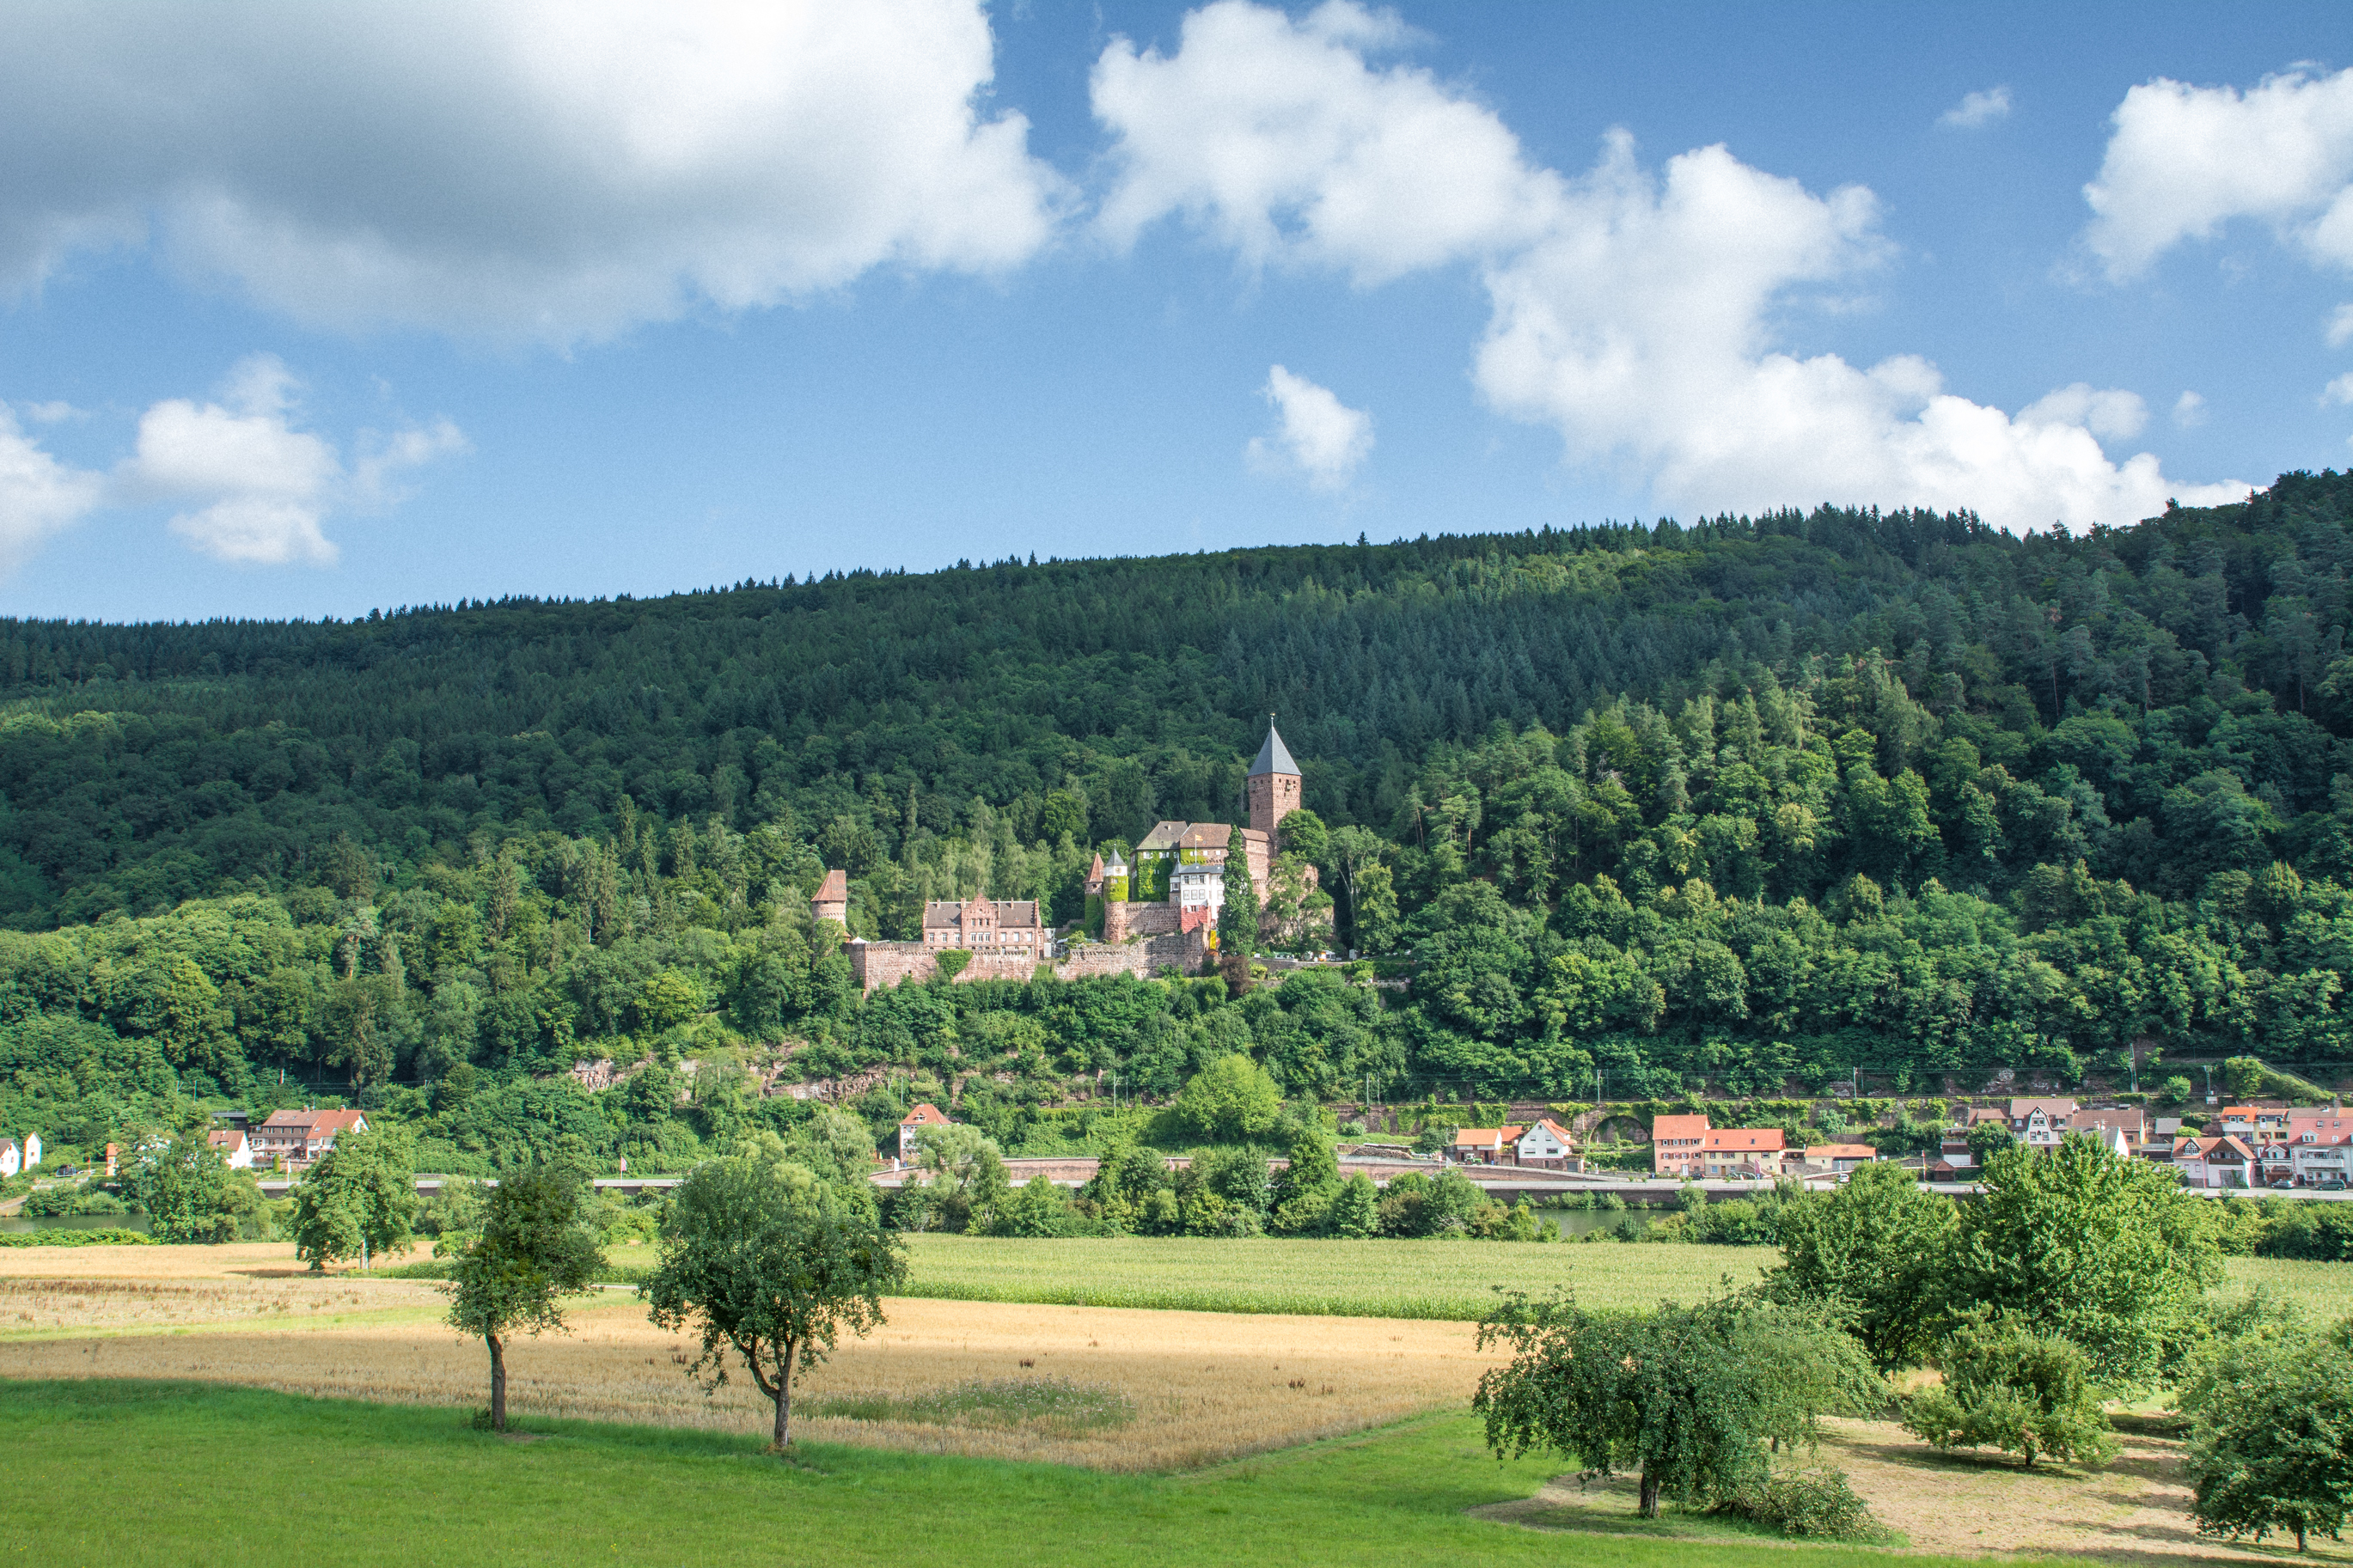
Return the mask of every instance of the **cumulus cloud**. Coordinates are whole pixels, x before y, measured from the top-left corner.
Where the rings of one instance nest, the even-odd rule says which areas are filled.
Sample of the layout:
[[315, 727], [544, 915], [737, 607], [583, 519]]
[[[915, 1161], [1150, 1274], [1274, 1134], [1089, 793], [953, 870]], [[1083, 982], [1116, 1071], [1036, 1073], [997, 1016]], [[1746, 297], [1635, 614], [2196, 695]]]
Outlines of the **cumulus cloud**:
[[116, 493], [127, 500], [164, 500], [184, 506], [168, 525], [195, 548], [219, 560], [252, 564], [332, 563], [339, 553], [321, 527], [330, 510], [379, 508], [395, 500], [399, 473], [465, 447], [461, 434], [447, 420], [367, 442], [355, 467], [347, 474], [332, 445], [315, 434], [293, 427], [299, 384], [275, 356], [255, 355], [231, 372], [217, 403], [174, 399], [154, 404], [141, 418], [135, 454], [116, 471]]
[[169, 527], [199, 552], [225, 561], [248, 564], [332, 563], [339, 553], [322, 528], [334, 511], [383, 510], [401, 499], [401, 478], [408, 469], [467, 447], [463, 435], [447, 419], [384, 435], [361, 434], [356, 461], [347, 469], [330, 441], [298, 427], [300, 383], [280, 360], [263, 353], [238, 363], [212, 401], [172, 398], [152, 405], [140, 419], [133, 452], [108, 473], [64, 466], [23, 432], [5, 405], [0, 405], [0, 574], [19, 568], [46, 539], [104, 506], [172, 505]]
[[1945, 127], [1967, 130], [1978, 129], [2007, 118], [2012, 107], [2011, 94], [2007, 85], [1998, 85], [1990, 89], [1969, 92], [1956, 105], [1940, 116], [1937, 123]]
[[1405, 64], [1378, 68], [1366, 56], [1407, 41], [1398, 23], [1344, 0], [1331, 0], [1300, 20], [1239, 0], [1219, 0], [1186, 16], [1176, 54], [1141, 53], [1119, 38], [1102, 54], [1092, 76], [1094, 110], [1113, 134], [1113, 184], [1097, 217], [1103, 235], [1123, 247], [1156, 221], [1178, 214], [1233, 247], [1247, 263], [1336, 268], [1366, 285], [1538, 237], [1552, 223], [1561, 183], [1522, 159], [1516, 138], [1486, 109]]
[[2202, 426], [2207, 420], [2206, 400], [2195, 391], [2186, 390], [2179, 395], [2172, 413], [2172, 420], [2177, 427], [2187, 429]]
[[1297, 472], [1317, 490], [1343, 489], [1375, 445], [1369, 414], [1347, 407], [1329, 390], [1275, 363], [1261, 394], [1277, 410], [1278, 428], [1273, 437], [1252, 438], [1246, 452], [1252, 467], [1266, 472]]
[[1332, 268], [1366, 285], [1466, 257], [1480, 262], [1493, 310], [1473, 368], [1482, 393], [1504, 414], [1556, 428], [1571, 464], [1615, 468], [1675, 508], [1753, 510], [1819, 500], [1974, 509], [2000, 527], [2127, 521], [2159, 511], [2168, 495], [2192, 505], [2243, 496], [2243, 485], [2186, 486], [2166, 479], [2153, 454], [2112, 462], [2100, 444], [2138, 429], [2147, 411], [2134, 394], [2064, 387], [2015, 417], [1947, 392], [1934, 364], [1905, 354], [1863, 369], [1830, 354], [1801, 358], [1778, 344], [1775, 325], [1810, 298], [1850, 289], [1885, 256], [1874, 197], [1858, 186], [1820, 195], [1745, 164], [1720, 145], [1681, 153], [1655, 172], [1641, 166], [1630, 136], [1614, 132], [1593, 169], [1571, 179], [1534, 164], [1494, 113], [1421, 70], [1366, 58], [1396, 43], [1380, 17], [1335, 3], [1298, 20], [1236, 0], [1222, 0], [1188, 16], [1173, 56], [1112, 44], [1094, 71], [1096, 110], [1113, 133], [1115, 178], [1102, 220], [1114, 242], [1174, 215], [1234, 248], [1248, 263]]
[[2326, 331], [2327, 341], [2333, 347], [2341, 347], [2353, 342], [2353, 302], [2338, 306], [2333, 313]]
[[993, 79], [993, 41], [979, 0], [785, 0], [765, 6], [698, 0], [651, 7], [605, 0], [530, 0], [490, 7], [442, 2], [129, 9], [88, 0], [17, 9], [0, 61], [0, 283], [30, 288], [79, 247], [155, 241], [184, 268], [229, 279], [260, 303], [312, 324], [348, 329], [387, 323], [568, 344], [704, 306], [733, 311], [804, 297], [885, 265], [985, 273], [1021, 263], [1050, 237], [1060, 182], [1027, 153], [1027, 120], [977, 106]]
[[2321, 401], [2325, 404], [2353, 405], [2353, 372], [2336, 378], [2327, 384], [2323, 392]]
[[23, 432], [11, 409], [0, 404], [0, 571], [10, 571], [28, 558], [47, 539], [76, 523], [98, 505], [104, 490], [104, 477], [62, 465]]
[[2021, 410], [2015, 419], [2020, 425], [2081, 426], [2102, 439], [2130, 439], [2144, 428], [2148, 416], [2145, 402], [2135, 393], [2114, 389], [2097, 389], [2080, 382], [2051, 392]]
[[2211, 237], [2232, 218], [2263, 221], [2316, 262], [2353, 268], [2353, 68], [2323, 77], [2300, 68], [2269, 78], [2249, 91], [2228, 86], [2201, 88], [2162, 78], [2130, 89], [2112, 116], [2113, 132], [2098, 176], [2084, 192], [2094, 214], [2084, 239], [2114, 278], [2134, 276], [2179, 242]]

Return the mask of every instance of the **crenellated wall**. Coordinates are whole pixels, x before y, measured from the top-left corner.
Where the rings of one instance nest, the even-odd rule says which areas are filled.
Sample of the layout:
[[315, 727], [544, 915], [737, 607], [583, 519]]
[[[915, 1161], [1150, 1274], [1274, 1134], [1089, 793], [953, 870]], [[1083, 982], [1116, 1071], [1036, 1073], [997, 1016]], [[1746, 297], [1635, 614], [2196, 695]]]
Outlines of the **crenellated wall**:
[[[1083, 944], [1071, 956], [1050, 965], [1056, 978], [1067, 980], [1121, 973], [1150, 977], [1173, 965], [1187, 974], [1198, 973], [1208, 960], [1204, 930], [1176, 931], [1174, 909], [1165, 905], [1124, 905], [1114, 907], [1166, 910], [1167, 931], [1116, 944]], [[854, 980], [864, 993], [910, 981], [927, 982], [937, 976], [937, 951], [918, 942], [852, 942], [848, 949]], [[975, 954], [955, 979], [958, 984], [987, 980], [1029, 981], [1039, 966], [1029, 959]]]

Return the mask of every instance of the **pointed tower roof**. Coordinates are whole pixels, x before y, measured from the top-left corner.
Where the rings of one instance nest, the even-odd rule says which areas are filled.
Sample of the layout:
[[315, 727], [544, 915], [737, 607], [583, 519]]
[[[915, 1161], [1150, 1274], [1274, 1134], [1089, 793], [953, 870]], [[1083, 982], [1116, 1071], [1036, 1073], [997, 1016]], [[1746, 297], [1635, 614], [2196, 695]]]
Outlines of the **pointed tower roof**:
[[1273, 716], [1270, 714], [1270, 729], [1265, 741], [1247, 776], [1254, 777], [1273, 773], [1297, 775], [1300, 771], [1273, 724]]
[[1088, 881], [1102, 881], [1105, 872], [1105, 863], [1102, 855], [1098, 852], [1094, 855], [1088, 874]]

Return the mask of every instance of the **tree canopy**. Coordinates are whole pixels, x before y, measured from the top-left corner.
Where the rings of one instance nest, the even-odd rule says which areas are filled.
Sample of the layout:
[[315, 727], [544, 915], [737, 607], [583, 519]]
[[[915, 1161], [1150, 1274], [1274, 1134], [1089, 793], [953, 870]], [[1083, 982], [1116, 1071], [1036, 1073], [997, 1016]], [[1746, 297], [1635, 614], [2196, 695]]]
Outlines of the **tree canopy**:
[[715, 1385], [728, 1380], [730, 1352], [774, 1405], [774, 1447], [781, 1453], [788, 1445], [792, 1382], [830, 1352], [842, 1331], [863, 1336], [882, 1321], [881, 1295], [902, 1280], [906, 1266], [901, 1242], [883, 1226], [870, 1188], [820, 1180], [803, 1168], [753, 1152], [700, 1165], [673, 1193], [664, 1226], [659, 1263], [643, 1289], [654, 1323], [697, 1333], [701, 1347], [687, 1373]]
[[491, 1359], [490, 1424], [495, 1431], [507, 1426], [505, 1342], [516, 1331], [533, 1334], [565, 1329], [561, 1298], [591, 1288], [605, 1262], [597, 1239], [586, 1226], [582, 1199], [586, 1180], [575, 1169], [542, 1165], [507, 1174], [492, 1190], [484, 1205], [480, 1234], [459, 1250], [451, 1279], [451, 1304], [446, 1319], [453, 1329], [482, 1338]]
[[[2353, 476], [2296, 473], [2245, 501], [2078, 533], [2002, 534], [1968, 514], [1841, 510], [1170, 557], [784, 580], [648, 601], [462, 603], [330, 621], [155, 626], [0, 622], [0, 1121], [73, 1150], [184, 1123], [195, 1101], [300, 1105], [332, 1089], [414, 1127], [421, 1160], [477, 1176], [538, 1157], [681, 1170], [754, 1127], [790, 1131], [751, 1085], [750, 1063], [786, 1047], [811, 1079], [892, 1073], [988, 1083], [996, 1105], [1031, 1105], [1096, 1072], [1163, 1100], [1213, 1059], [1247, 1053], [1292, 1097], [1581, 1098], [1775, 1093], [1868, 1075], [1898, 1094], [1996, 1068], [2158, 1083], [2162, 1058], [2353, 1060]], [[1412, 984], [1300, 984], [1229, 1000], [1186, 980], [921, 985], [859, 996], [842, 940], [916, 937], [930, 898], [1035, 898], [1051, 922], [1081, 919], [1092, 855], [1132, 847], [1156, 819], [1240, 823], [1244, 767], [1272, 707], [1303, 770], [1303, 798], [1250, 944], [1279, 952], [1341, 944], [1393, 960]], [[847, 928], [809, 921], [807, 901], [828, 867], [849, 875]], [[600, 1094], [560, 1076], [603, 1058], [659, 1066]]]

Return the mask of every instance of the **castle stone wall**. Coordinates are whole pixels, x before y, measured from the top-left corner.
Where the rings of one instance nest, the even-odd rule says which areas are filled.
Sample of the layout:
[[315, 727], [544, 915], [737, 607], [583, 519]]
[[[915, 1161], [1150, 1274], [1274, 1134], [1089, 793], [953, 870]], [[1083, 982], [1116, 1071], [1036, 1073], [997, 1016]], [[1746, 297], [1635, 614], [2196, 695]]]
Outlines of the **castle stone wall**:
[[[1198, 972], [1208, 959], [1204, 931], [1176, 931], [1172, 910], [1168, 931], [1117, 944], [1084, 944], [1069, 958], [1051, 964], [1056, 978], [1069, 980], [1127, 973], [1149, 979], [1171, 964], [1188, 975]], [[849, 948], [854, 981], [866, 993], [911, 981], [928, 982], [938, 974], [937, 951], [918, 942], [854, 942]], [[975, 954], [955, 979], [957, 984], [991, 980], [1029, 981], [1039, 966], [1031, 959]], [[1147, 909], [1167, 906], [1125, 906]]]
[[1105, 901], [1103, 941], [1113, 945], [1123, 944], [1134, 937], [1177, 934], [1179, 928], [1179, 911], [1175, 902], [1166, 900], [1151, 902]]

